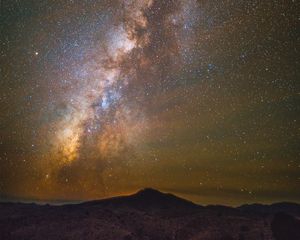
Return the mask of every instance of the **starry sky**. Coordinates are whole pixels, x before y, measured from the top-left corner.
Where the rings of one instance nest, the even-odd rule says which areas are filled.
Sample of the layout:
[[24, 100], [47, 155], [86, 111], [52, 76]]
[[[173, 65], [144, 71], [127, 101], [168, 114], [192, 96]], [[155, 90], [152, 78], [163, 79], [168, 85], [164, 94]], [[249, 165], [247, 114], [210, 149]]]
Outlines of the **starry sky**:
[[48, 202], [65, 201], [82, 201], [132, 193], [142, 188], [149, 187], [176, 194], [198, 203], [236, 205], [255, 202], [300, 201], [299, 84], [299, 6], [296, 0], [255, 0], [251, 1], [233, 0], [66, 0], [1, 0], [0, 6], [0, 201], [14, 200], [23, 201], [31, 200]]

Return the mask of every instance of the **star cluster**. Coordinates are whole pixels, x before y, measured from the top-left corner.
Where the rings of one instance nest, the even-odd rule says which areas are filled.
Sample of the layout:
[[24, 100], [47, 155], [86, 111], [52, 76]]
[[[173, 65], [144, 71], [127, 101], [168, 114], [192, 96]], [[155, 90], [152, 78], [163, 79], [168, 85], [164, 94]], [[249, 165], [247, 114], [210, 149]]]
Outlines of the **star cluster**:
[[0, 198], [7, 199], [54, 201], [88, 200], [129, 193], [148, 186], [175, 193], [201, 203], [217, 203], [236, 204], [247, 202], [299, 201], [300, 174], [299, 149], [299, 64], [297, 44], [299, 37], [296, 27], [299, 22], [296, 9], [297, 1], [213, 1], [179, 0], [47, 1], [1, 1], [0, 94], [1, 107], [0, 118]]

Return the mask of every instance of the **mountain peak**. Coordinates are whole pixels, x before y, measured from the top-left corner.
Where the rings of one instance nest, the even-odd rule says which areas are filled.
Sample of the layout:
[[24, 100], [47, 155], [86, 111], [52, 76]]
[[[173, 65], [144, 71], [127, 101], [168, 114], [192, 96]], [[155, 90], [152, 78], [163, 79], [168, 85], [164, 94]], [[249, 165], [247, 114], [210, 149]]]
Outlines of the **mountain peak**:
[[139, 206], [143, 208], [151, 208], [151, 207], [168, 209], [193, 208], [197, 207], [201, 207], [187, 200], [181, 198], [169, 193], [164, 193], [152, 188], [145, 188], [130, 196], [129, 197], [134, 204], [135, 206]]
[[134, 195], [142, 195], [147, 196], [160, 195], [162, 196], [167, 194], [161, 192], [158, 190], [151, 188], [145, 188], [140, 190]]
[[169, 193], [164, 193], [152, 188], [145, 188], [141, 190], [132, 195], [116, 197], [108, 199], [99, 200], [83, 203], [81, 204], [88, 205], [98, 205], [100, 204], [117, 206], [121, 207], [122, 206], [126, 206], [142, 210], [162, 210], [162, 209], [166, 210], [179, 211], [185, 211], [201, 207], [187, 200], [181, 198]]

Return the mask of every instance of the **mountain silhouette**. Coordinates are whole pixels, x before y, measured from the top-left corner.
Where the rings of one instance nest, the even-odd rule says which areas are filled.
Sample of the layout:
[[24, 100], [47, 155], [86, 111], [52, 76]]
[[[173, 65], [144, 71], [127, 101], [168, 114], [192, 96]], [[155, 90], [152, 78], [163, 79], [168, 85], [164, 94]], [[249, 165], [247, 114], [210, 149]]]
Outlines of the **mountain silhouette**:
[[300, 205], [295, 203], [278, 203], [270, 205], [255, 204], [245, 205], [236, 208], [217, 205], [201, 206], [171, 194], [149, 188], [145, 188], [132, 195], [92, 201], [75, 204], [69, 204], [60, 206], [17, 203], [0, 203], [0, 239], [10, 240], [23, 239], [40, 240], [38, 239], [60, 240], [92, 240], [96, 239], [107, 240], [185, 240], [194, 239], [219, 240], [223, 239], [272, 240], [298, 240], [299, 230]]
[[149, 210], [159, 210], [159, 211], [163, 210], [184, 211], [193, 210], [201, 208], [201, 206], [197, 205], [192, 202], [178, 197], [172, 194], [168, 193], [163, 193], [157, 190], [150, 188], [145, 188], [132, 195], [126, 196], [117, 197], [101, 200], [91, 201], [82, 204], [85, 205], [99, 205], [117, 207], [125, 207], [125, 206], [146, 211]]

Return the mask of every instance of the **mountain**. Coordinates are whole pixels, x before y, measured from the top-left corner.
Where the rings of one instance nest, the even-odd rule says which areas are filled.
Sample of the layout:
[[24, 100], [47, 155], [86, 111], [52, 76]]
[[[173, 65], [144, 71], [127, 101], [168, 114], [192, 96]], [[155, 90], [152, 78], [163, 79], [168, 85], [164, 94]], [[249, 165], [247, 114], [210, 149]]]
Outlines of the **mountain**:
[[164, 212], [168, 211], [184, 213], [183, 212], [189, 213], [188, 212], [200, 209], [202, 206], [197, 205], [187, 200], [178, 197], [172, 194], [168, 193], [163, 193], [157, 190], [150, 188], [146, 188], [141, 190], [134, 194], [129, 196], [124, 196], [101, 200], [92, 201], [83, 203], [80, 205], [87, 206], [108, 206], [116, 208], [119, 207], [128, 207], [139, 210], [148, 212], [149, 211]]
[[199, 239], [212, 240], [244, 240], [267, 240], [298, 240], [300, 227], [299, 218], [300, 205], [292, 203], [281, 203], [269, 205], [256, 204], [252, 205], [246, 205], [236, 208], [221, 206], [200, 206], [171, 194], [161, 192], [154, 189], [147, 188], [129, 196], [124, 196], [75, 204], [58, 206], [16, 203], [0, 203], [0, 239], [6, 240], [25, 239], [36, 240], [40, 239], [89, 240], [99, 239], [104, 240], [184, 240], [195, 240]]

